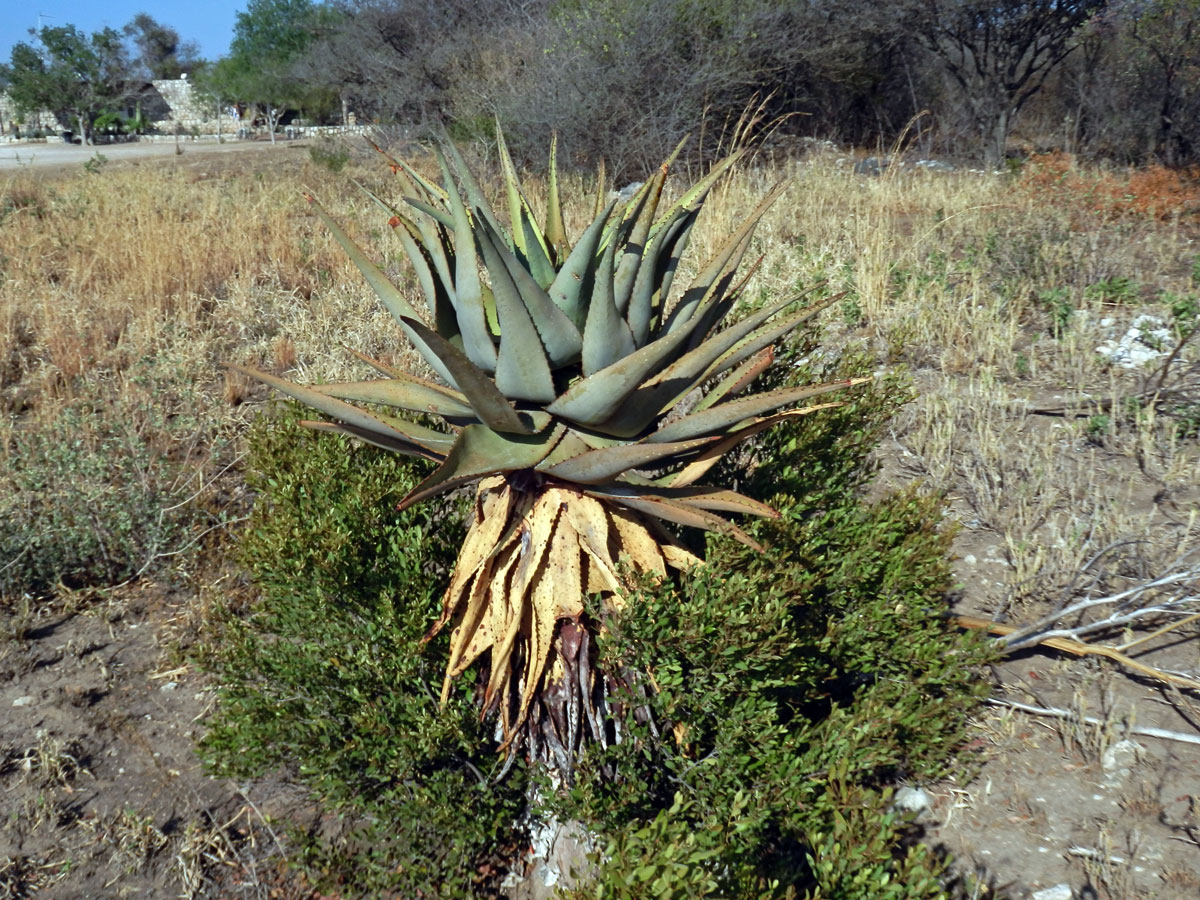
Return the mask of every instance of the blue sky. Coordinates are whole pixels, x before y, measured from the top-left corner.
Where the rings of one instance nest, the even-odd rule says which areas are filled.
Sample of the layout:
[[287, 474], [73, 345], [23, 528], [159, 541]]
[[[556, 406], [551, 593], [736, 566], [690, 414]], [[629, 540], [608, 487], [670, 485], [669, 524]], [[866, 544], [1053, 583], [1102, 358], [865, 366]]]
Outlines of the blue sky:
[[224, 55], [228, 50], [237, 13], [245, 9], [247, 0], [207, 0], [183, 2], [168, 0], [24, 0], [0, 0], [0, 61], [9, 62], [13, 44], [28, 40], [28, 28], [37, 28], [39, 12], [44, 25], [58, 26], [72, 24], [89, 33], [108, 26], [119, 30], [139, 12], [146, 12], [158, 21], [176, 29], [183, 40], [194, 40], [200, 45], [201, 55], [211, 59]]

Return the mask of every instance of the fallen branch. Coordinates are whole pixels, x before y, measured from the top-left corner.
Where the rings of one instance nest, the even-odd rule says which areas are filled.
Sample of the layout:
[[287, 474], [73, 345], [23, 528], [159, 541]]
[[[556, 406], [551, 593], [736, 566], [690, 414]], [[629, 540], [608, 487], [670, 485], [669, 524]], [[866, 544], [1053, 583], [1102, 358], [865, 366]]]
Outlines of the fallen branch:
[[[1089, 725], [1103, 726], [1104, 722], [1096, 717], [1086, 716], [1081, 717], [1067, 710], [1050, 707], [1038, 707], [1013, 701], [989, 698], [985, 701], [990, 705], [1005, 707], [1036, 715], [1048, 716], [1063, 719], [1074, 719]], [[1147, 726], [1132, 726], [1127, 730], [1130, 734], [1176, 741], [1191, 744], [1200, 745], [1200, 735], [1193, 735]]]
[[[1061, 632], [1043, 633], [1035, 639], [1025, 640], [1016, 645], [1004, 642], [1005, 653], [1037, 646], [1043, 646], [1081, 656], [1101, 656], [1156, 680], [1185, 687], [1200, 690], [1200, 680], [1149, 666], [1130, 657], [1117, 648], [1101, 644], [1093, 644], [1062, 636]], [[985, 631], [990, 634], [1006, 637], [1023, 630], [1023, 626], [1011, 626], [978, 617], [957, 615], [950, 618], [959, 627]], [[1157, 636], [1194, 619], [1198, 616], [1194, 615], [1158, 630], [1153, 636]]]

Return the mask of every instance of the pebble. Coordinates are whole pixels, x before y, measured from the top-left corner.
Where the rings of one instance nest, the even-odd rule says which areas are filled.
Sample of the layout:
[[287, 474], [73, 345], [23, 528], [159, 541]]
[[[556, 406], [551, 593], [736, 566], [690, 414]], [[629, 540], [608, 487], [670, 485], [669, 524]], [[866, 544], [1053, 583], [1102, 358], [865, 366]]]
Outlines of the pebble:
[[1163, 320], [1153, 316], [1142, 315], [1135, 318], [1125, 334], [1118, 340], [1107, 340], [1096, 348], [1096, 352], [1106, 357], [1117, 366], [1128, 369], [1138, 368], [1167, 354], [1164, 347], [1171, 345], [1172, 333], [1166, 328]]
[[1062, 883], [1034, 892], [1031, 896], [1030, 900], [1073, 900], [1074, 894], [1069, 884]]
[[1117, 742], [1106, 749], [1101, 758], [1101, 766], [1106, 774], [1105, 781], [1108, 786], [1118, 784], [1128, 776], [1133, 765], [1137, 762], [1141, 748], [1136, 742], [1125, 739]]
[[174, 681], [170, 681], [163, 684], [160, 688], [160, 692], [169, 692], [174, 691], [178, 687], [178, 683]]
[[932, 802], [928, 793], [919, 787], [904, 786], [897, 791], [893, 798], [892, 809], [896, 811], [920, 813], [932, 809]]
[[35, 701], [34, 697], [26, 695], [18, 698], [13, 701], [12, 706], [17, 707], [23, 707], [33, 705]]

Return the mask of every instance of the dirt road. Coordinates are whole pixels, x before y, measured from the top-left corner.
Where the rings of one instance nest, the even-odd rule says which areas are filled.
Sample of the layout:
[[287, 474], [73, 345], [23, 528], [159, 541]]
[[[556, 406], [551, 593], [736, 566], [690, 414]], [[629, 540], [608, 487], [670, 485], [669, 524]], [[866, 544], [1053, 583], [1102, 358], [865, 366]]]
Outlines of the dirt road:
[[[0, 145], [0, 172], [34, 168], [80, 166], [100, 153], [108, 162], [135, 161], [158, 158], [165, 159], [177, 156], [177, 145], [172, 140], [91, 146], [56, 143], [16, 143]], [[178, 146], [184, 157], [193, 158], [197, 155], [230, 154], [274, 149], [281, 150], [297, 143], [281, 141], [273, 145], [265, 141], [244, 141], [230, 140], [223, 143], [210, 140], [181, 140]]]

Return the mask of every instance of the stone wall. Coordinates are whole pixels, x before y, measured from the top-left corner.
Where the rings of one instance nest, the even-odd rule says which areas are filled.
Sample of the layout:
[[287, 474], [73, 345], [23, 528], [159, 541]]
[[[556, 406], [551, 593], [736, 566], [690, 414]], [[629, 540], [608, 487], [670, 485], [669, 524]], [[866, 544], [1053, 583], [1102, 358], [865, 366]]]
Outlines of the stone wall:
[[0, 92], [0, 135], [7, 139], [12, 139], [15, 135], [14, 127], [18, 126], [22, 137], [30, 137], [35, 130], [39, 130], [52, 134], [56, 134], [62, 130], [56, 117], [48, 111], [42, 111], [34, 114], [24, 115], [19, 114], [6, 93]]
[[[216, 107], [199, 103], [193, 89], [193, 84], [186, 79], [157, 80], [151, 82], [154, 89], [162, 99], [165, 109], [165, 115], [161, 112], [156, 116], [150, 113], [153, 122], [160, 131], [172, 133], [178, 130], [215, 130]], [[229, 130], [230, 117], [226, 116], [225, 130]]]

